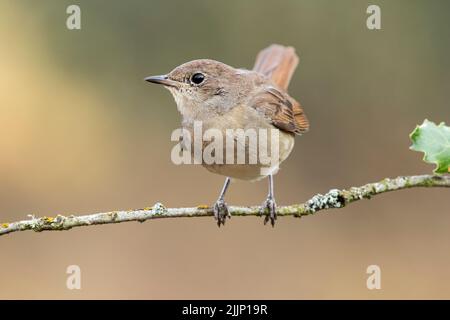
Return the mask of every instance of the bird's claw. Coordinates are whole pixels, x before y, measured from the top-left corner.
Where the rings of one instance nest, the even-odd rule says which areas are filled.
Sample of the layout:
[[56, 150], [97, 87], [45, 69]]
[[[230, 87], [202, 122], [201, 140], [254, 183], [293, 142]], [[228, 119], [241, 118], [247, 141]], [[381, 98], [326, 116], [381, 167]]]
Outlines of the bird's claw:
[[218, 199], [214, 205], [214, 216], [217, 222], [217, 224], [220, 228], [220, 226], [225, 224], [226, 218], [231, 218], [227, 205], [223, 199]]
[[276, 212], [277, 206], [274, 198], [269, 196], [262, 205], [260, 211], [260, 216], [261, 216], [265, 215], [264, 224], [265, 226], [270, 219], [271, 226], [273, 227], [277, 218], [277, 216]]

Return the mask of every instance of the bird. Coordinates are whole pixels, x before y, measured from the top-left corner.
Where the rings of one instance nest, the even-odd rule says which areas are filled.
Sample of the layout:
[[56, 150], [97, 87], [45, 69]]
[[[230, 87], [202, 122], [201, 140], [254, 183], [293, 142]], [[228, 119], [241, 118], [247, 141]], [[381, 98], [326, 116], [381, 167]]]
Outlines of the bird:
[[[278, 157], [276, 165], [259, 162], [253, 163], [205, 163], [201, 163], [208, 171], [225, 176], [225, 181], [218, 198], [213, 207], [214, 216], [219, 227], [225, 224], [226, 219], [231, 217], [225, 198], [226, 193], [232, 180], [257, 181], [267, 177], [269, 184], [267, 197], [260, 208], [260, 215], [265, 216], [264, 224], [270, 221], [271, 225], [275, 225], [277, 206], [274, 194], [274, 176], [277, 172], [279, 164], [287, 158], [293, 149], [296, 135], [301, 135], [309, 131], [309, 122], [300, 103], [290, 96], [287, 91], [290, 80], [299, 62], [299, 58], [293, 47], [273, 44], [258, 52], [253, 69], [235, 68], [221, 62], [209, 59], [198, 59], [181, 64], [167, 74], [145, 77], [145, 81], [161, 85], [170, 91], [173, 96], [182, 119], [181, 123], [184, 130], [192, 135], [195, 124], [200, 122], [205, 129], [215, 129], [236, 142], [236, 148], [242, 147], [247, 160], [258, 151], [250, 144], [249, 139], [239, 140], [235, 134], [244, 130], [275, 130], [279, 133], [273, 141], [278, 142]], [[183, 137], [183, 146], [193, 152], [192, 141]], [[202, 142], [202, 151], [207, 147], [208, 143]], [[236, 153], [231, 155], [236, 161]], [[223, 149], [224, 153], [231, 151]], [[233, 145], [233, 152], [237, 151]], [[269, 141], [274, 138], [265, 138]]]

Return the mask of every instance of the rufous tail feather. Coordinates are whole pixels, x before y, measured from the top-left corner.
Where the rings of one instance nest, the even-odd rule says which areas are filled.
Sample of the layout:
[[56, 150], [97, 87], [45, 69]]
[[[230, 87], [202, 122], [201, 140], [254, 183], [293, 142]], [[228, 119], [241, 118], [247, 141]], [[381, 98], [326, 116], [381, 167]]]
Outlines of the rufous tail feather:
[[[299, 58], [292, 47], [288, 47], [276, 44], [272, 44], [258, 53], [253, 70], [263, 74], [272, 80], [273, 83], [283, 90], [287, 92], [290, 80], [299, 62]], [[299, 102], [292, 98], [292, 110], [298, 130], [305, 133], [309, 128], [309, 123]]]

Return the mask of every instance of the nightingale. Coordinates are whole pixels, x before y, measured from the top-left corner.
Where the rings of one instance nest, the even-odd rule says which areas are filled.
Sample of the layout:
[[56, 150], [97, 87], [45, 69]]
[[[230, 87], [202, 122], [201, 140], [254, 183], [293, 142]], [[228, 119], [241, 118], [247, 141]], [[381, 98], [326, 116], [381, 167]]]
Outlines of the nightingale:
[[[195, 122], [201, 121], [203, 129], [213, 128], [222, 131], [225, 136], [230, 135], [229, 129], [278, 129], [278, 163], [273, 168], [259, 162], [251, 164], [243, 163], [201, 163], [210, 172], [226, 176], [225, 182], [213, 207], [214, 213], [218, 226], [225, 224], [226, 218], [230, 218], [228, 207], [225, 201], [225, 194], [232, 179], [255, 181], [267, 177], [269, 182], [268, 195], [261, 207], [260, 214], [265, 215], [264, 224], [269, 221], [274, 227], [277, 209], [274, 194], [273, 176], [278, 169], [278, 165], [287, 158], [293, 149], [295, 135], [300, 135], [309, 130], [309, 123], [300, 104], [288, 95], [287, 91], [290, 80], [299, 60], [294, 48], [273, 44], [258, 53], [253, 70], [234, 68], [218, 61], [207, 59], [194, 60], [180, 65], [167, 74], [147, 77], [146, 81], [162, 85], [170, 91], [174, 98], [182, 118], [182, 127], [192, 134]], [[240, 140], [248, 157], [257, 151], [245, 141]], [[203, 143], [201, 148], [206, 148], [207, 144]]]

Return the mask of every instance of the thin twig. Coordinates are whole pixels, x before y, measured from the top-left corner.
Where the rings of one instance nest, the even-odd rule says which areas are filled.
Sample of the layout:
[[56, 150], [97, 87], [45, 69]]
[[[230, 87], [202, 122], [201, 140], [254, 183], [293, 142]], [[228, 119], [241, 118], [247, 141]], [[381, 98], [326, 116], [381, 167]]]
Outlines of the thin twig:
[[[204, 217], [213, 215], [212, 207], [204, 206], [185, 208], [165, 208], [161, 203], [157, 203], [153, 207], [134, 210], [116, 211], [78, 216], [72, 215], [67, 216], [59, 215], [55, 217], [31, 217], [31, 219], [9, 223], [0, 223], [0, 236], [14, 232], [32, 230], [36, 232], [66, 230], [76, 227], [126, 222], [133, 221], [143, 222], [151, 219], [185, 217]], [[353, 187], [347, 190], [332, 189], [327, 194], [317, 194], [304, 203], [278, 207], [277, 212], [278, 216], [292, 216], [299, 217], [312, 214], [320, 210], [344, 207], [348, 204], [361, 199], [368, 199], [375, 195], [387, 192], [418, 187], [450, 187], [450, 175], [418, 175], [416, 176], [402, 176], [392, 179], [387, 178], [381, 181], [364, 185], [360, 187]], [[256, 206], [248, 207], [240, 207], [230, 206], [229, 211], [232, 216], [258, 216], [260, 208]]]

